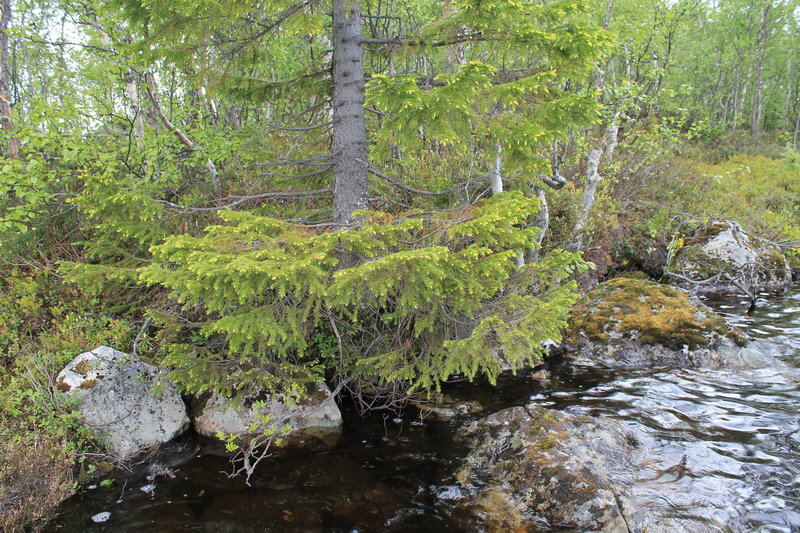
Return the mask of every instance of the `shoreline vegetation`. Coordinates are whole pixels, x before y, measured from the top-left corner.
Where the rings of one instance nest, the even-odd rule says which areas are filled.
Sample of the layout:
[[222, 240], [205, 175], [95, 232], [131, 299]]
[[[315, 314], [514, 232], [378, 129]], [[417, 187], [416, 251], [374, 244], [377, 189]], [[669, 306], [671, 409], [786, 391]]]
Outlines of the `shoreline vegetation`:
[[[137, 0], [69, 2], [2, 0], [0, 23], [0, 394], [0, 530], [39, 530], [59, 503], [85, 484], [123, 464], [82, 420], [78, 401], [60, 389], [56, 375], [79, 354], [106, 345], [150, 364], [192, 401], [221, 398], [251, 406], [277, 397], [301, 403], [319, 381], [361, 413], [435, 400], [455, 377], [495, 381], [500, 372], [536, 366], [573, 326], [576, 302], [597, 284], [627, 273], [694, 291], [711, 281], [755, 300], [759, 289], [797, 282], [800, 269], [800, 44], [796, 2], [673, 2], [412, 0], [403, 11], [381, 1], [332, 0], [152, 3]], [[637, 318], [658, 325], [658, 342], [678, 350], [694, 334], [647, 312]], [[233, 435], [220, 435], [230, 451], [255, 458], [259, 452]], [[665, 287], [654, 302], [683, 300], [682, 293]], [[680, 309], [672, 314], [696, 329], [697, 321]], [[596, 343], [607, 333], [597, 324], [588, 324]], [[275, 429], [257, 442], [270, 444], [281, 436]], [[709, 260], [709, 246], [723, 251]]]

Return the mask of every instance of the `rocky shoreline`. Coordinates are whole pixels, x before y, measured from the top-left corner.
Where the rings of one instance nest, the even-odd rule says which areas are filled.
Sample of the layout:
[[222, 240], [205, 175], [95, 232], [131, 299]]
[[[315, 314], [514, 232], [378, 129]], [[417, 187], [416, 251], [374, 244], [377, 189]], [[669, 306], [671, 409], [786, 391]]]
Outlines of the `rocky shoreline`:
[[[459, 433], [470, 449], [454, 476], [459, 488], [450, 502], [484, 525], [486, 531], [523, 531], [545, 526], [609, 533], [693, 531], [727, 531], [719, 511], [698, 502], [699, 516], [715, 517], [710, 521], [681, 517], [655, 499], [652, 488], [642, 490], [642, 479], [662, 477], [667, 470], [679, 478], [687, 462], [700, 461], [687, 449], [681, 463], [666, 466], [658, 461], [663, 446], [645, 425], [548, 409], [532, 404], [505, 409], [474, 420], [481, 409], [479, 404], [451, 402], [439, 405], [419, 404], [420, 415], [445, 420], [468, 416], [473, 419]], [[226, 434], [245, 439], [273, 424], [288, 423], [296, 441], [306, 436], [333, 435], [334, 442], [342, 426], [342, 415], [326, 385], [318, 382], [299, 403], [288, 406], [274, 400], [245, 402], [244, 407], [215, 397], [194, 401], [192, 410], [153, 366], [108, 347], [101, 347], [76, 357], [56, 378], [59, 391], [82, 398], [81, 411], [87, 424], [101, 432], [118, 461], [128, 461], [149, 452], [185, 431], [191, 424], [199, 435], [224, 440]], [[625, 275], [603, 282], [584, 295], [573, 309], [564, 342], [555, 348], [571, 364], [623, 369], [669, 369], [692, 368], [739, 373], [780, 366], [769, 351], [718, 316], [687, 290], [657, 283], [641, 275]], [[680, 490], [693, 491], [690, 478], [678, 485]]]

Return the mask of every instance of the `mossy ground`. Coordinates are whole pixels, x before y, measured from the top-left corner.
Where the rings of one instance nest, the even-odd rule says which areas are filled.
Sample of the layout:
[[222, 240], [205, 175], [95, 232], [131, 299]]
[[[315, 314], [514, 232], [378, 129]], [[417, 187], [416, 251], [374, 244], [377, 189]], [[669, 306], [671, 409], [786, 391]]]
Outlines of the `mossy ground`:
[[615, 338], [629, 338], [638, 340], [646, 344], [660, 344], [677, 350], [685, 345], [692, 347], [708, 344], [714, 333], [725, 335], [731, 331], [724, 319], [691, 303], [686, 293], [668, 286], [650, 281], [628, 277], [618, 277], [600, 285], [588, 293], [572, 310], [569, 336], [574, 342], [582, 332], [592, 341], [605, 342]]

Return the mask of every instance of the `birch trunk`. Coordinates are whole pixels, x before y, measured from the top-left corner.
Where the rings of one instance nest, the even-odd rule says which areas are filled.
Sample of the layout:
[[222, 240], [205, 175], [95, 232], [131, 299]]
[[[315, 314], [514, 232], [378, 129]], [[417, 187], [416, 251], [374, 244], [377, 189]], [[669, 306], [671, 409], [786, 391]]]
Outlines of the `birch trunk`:
[[135, 143], [139, 147], [143, 146], [144, 138], [144, 122], [142, 114], [142, 110], [139, 98], [138, 91], [137, 76], [135, 71], [131, 67], [125, 77], [125, 89], [129, 102], [131, 113], [133, 117], [133, 135]]
[[751, 136], [760, 136], [762, 124], [762, 83], [763, 67], [765, 56], [765, 42], [767, 37], [768, 23], [768, 16], [771, 3], [767, 3], [763, 9], [760, 27], [757, 40], [757, 55], [756, 74], [754, 82], [753, 108], [751, 126]]
[[537, 246], [528, 249], [525, 255], [525, 263], [533, 263], [537, 262], [540, 256], [540, 249], [543, 243], [544, 237], [549, 225], [549, 210], [544, 189], [536, 185], [534, 191], [540, 202], [540, 209], [534, 222], [533, 225], [541, 230], [536, 241]]
[[[502, 174], [502, 144], [497, 141], [496, 148], [495, 161], [490, 176], [492, 195], [496, 195], [502, 193], [504, 189]], [[515, 265], [518, 269], [523, 267], [525, 263], [525, 254], [521, 252], [514, 258]]]
[[343, 227], [353, 226], [353, 212], [366, 207], [368, 188], [367, 174], [368, 164], [368, 153], [364, 104], [365, 91], [360, 4], [359, 0], [332, 0], [333, 42], [333, 94], [334, 118], [332, 148], [334, 159], [334, 191], [333, 206], [335, 223]]
[[6, 149], [6, 155], [13, 160], [19, 158], [19, 140], [11, 134], [13, 130], [11, 102], [11, 72], [9, 58], [9, 41], [7, 31], [11, 21], [11, 0], [2, 0], [0, 7], [2, 14], [0, 14], [0, 120], [2, 123], [2, 128], [8, 136], [8, 143]]
[[502, 145], [499, 141], [496, 145], [496, 152], [495, 163], [490, 176], [492, 195], [496, 195], [503, 192], [503, 185], [501, 169], [502, 157]]
[[614, 113], [608, 129], [608, 138], [605, 147], [605, 157], [608, 164], [613, 161], [614, 152], [617, 146], [619, 137], [619, 130], [620, 126], [619, 122], [621, 113], [618, 108]]
[[601, 179], [598, 170], [600, 159], [603, 152], [601, 148], [595, 148], [590, 151], [587, 160], [587, 166], [586, 177], [587, 181], [582, 198], [581, 207], [575, 227], [575, 239], [573, 244], [574, 250], [581, 250], [583, 247], [585, 225], [588, 220], [589, 214], [595, 198], [596, 189]]
[[794, 90], [793, 83], [794, 79], [793, 78], [794, 54], [790, 53], [790, 57], [787, 60], [787, 74], [788, 84], [784, 107], [784, 114], [782, 127], [783, 133], [788, 132], [790, 121], [792, 98]]

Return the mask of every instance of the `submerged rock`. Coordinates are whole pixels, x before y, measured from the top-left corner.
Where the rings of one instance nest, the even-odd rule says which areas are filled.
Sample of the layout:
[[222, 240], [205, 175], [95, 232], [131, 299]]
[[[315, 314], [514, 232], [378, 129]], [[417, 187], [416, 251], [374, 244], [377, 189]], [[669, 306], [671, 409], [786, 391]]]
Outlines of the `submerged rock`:
[[[692, 476], [686, 475], [697, 458], [690, 449], [681, 450], [678, 457], [655, 439], [645, 427], [612, 419], [583, 416], [528, 406], [503, 410], [467, 427], [464, 434], [472, 440], [472, 448], [456, 475], [460, 490], [450, 491], [448, 500], [443, 506], [456, 522], [467, 512], [469, 521], [479, 517], [488, 532], [546, 530], [553, 528], [610, 533], [670, 533], [678, 531], [709, 532], [731, 531], [727, 526], [737, 518], [720, 510], [720, 502], [735, 509], [737, 497], [736, 486], [718, 487], [717, 501], [710, 501], [705, 488], [693, 495], [694, 483]], [[676, 513], [672, 503], [684, 498], [692, 512]], [[665, 464], [664, 457], [676, 460], [675, 464]]]
[[630, 277], [618, 277], [603, 283], [585, 295], [571, 311], [567, 339], [571, 349], [567, 356], [573, 359], [585, 358], [596, 364], [633, 368], [664, 367], [698, 367], [716, 369], [760, 368], [772, 364], [772, 359], [756, 343], [749, 343], [744, 334], [729, 325], [726, 320], [698, 301], [694, 300], [683, 290], [647, 280]]
[[216, 394], [212, 396], [194, 419], [194, 427], [198, 434], [214, 438], [221, 432], [225, 434], [245, 437], [253, 433], [253, 427], [258, 432], [264, 430], [261, 418], [269, 416], [268, 425], [276, 425], [276, 432], [286, 425], [290, 426], [289, 431], [282, 436], [293, 440], [311, 437], [326, 439], [337, 436], [341, 432], [342, 416], [329, 388], [321, 381], [309, 386], [305, 400], [290, 405], [267, 397], [263, 402], [245, 401], [243, 405], [239, 405]]
[[87, 425], [101, 432], [113, 454], [123, 460], [128, 460], [176, 437], [189, 426], [185, 403], [169, 382], [156, 382], [157, 368], [129, 355], [106, 346], [102, 346], [91, 351], [80, 354], [61, 371], [56, 378], [56, 389], [81, 399], [79, 409]]
[[741, 292], [743, 288], [748, 292], [788, 287], [792, 281], [792, 269], [780, 248], [770, 243], [749, 237], [737, 222], [721, 220], [713, 222], [697, 230], [694, 235], [684, 240], [682, 246], [676, 250], [675, 254], [668, 267], [676, 284], [697, 293]]
[[447, 396], [444, 396], [436, 401], [428, 402], [413, 402], [418, 409], [422, 418], [431, 418], [439, 420], [448, 420], [458, 416], [477, 413], [483, 410], [483, 406], [478, 401], [459, 401]]

